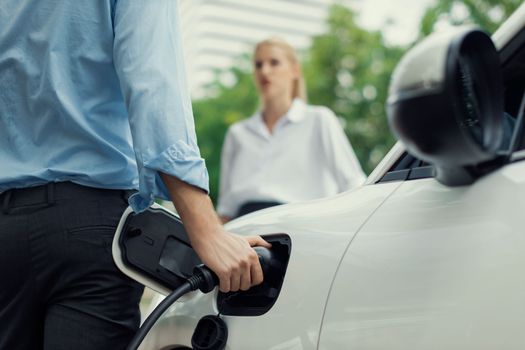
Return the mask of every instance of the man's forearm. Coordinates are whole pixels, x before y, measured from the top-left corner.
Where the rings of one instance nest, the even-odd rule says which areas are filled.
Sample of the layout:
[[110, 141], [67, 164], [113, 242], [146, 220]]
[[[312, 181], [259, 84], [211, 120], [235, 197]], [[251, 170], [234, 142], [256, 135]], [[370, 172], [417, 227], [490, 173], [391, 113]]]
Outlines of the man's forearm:
[[224, 292], [242, 290], [247, 290], [251, 286], [262, 282], [263, 276], [258, 257], [252, 246], [264, 246], [270, 249], [271, 245], [258, 236], [242, 237], [234, 234], [230, 234], [225, 231], [215, 211], [208, 195], [198, 188], [188, 184], [172, 176], [160, 174], [168, 189], [174, 205], [181, 217], [192, 245], [204, 264], [214, 271], [220, 280], [220, 290]]
[[165, 184], [168, 190], [173, 203], [185, 226], [192, 244], [199, 244], [199, 240], [206, 239], [206, 236], [216, 230], [221, 223], [215, 212], [211, 200], [207, 194], [200, 189], [184, 182], [170, 175], [160, 173], [161, 177]]

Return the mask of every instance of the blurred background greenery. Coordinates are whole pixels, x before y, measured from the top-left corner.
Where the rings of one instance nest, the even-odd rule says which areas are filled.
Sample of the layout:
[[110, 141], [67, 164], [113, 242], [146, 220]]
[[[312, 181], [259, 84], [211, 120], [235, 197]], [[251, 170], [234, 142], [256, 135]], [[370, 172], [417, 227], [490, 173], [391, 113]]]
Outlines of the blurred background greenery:
[[[355, 13], [347, 7], [339, 5], [332, 6], [328, 20], [327, 32], [315, 37], [310, 48], [301, 54], [307, 86], [309, 103], [330, 107], [341, 119], [346, 133], [366, 173], [370, 173], [395, 141], [389, 131], [384, 108], [391, 74], [402, 55], [419, 40], [435, 30], [447, 25], [474, 24], [491, 33], [521, 4], [522, 0], [439, 0], [425, 12], [420, 22], [418, 39], [406, 46], [392, 46], [387, 43], [380, 31], [365, 30], [357, 24]], [[252, 80], [250, 53], [238, 58], [236, 65], [226, 71], [216, 71], [214, 81], [205, 87], [205, 98], [193, 101], [193, 105], [198, 141], [202, 155], [206, 160], [210, 178], [211, 197], [216, 202], [219, 180], [220, 156], [223, 139], [229, 125], [253, 114], [259, 105], [258, 96]], [[226, 74], [229, 78], [227, 85], [222, 77]]]

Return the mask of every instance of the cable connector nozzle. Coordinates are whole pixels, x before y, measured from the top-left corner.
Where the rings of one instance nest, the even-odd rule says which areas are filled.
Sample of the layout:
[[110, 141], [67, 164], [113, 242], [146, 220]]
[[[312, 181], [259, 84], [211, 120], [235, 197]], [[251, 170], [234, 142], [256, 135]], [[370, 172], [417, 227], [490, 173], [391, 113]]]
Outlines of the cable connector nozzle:
[[202, 264], [196, 266], [193, 270], [193, 275], [188, 281], [191, 285], [193, 290], [199, 289], [202, 293], [207, 293], [211, 291], [219, 284], [219, 280], [216, 274], [207, 267]]

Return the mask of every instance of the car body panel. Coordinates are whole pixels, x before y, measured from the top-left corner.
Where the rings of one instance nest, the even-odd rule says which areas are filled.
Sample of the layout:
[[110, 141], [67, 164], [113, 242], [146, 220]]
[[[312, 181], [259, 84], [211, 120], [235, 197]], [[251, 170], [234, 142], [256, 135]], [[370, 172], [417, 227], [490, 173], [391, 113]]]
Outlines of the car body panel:
[[[223, 316], [229, 328], [229, 339], [226, 349], [317, 349], [319, 331], [329, 290], [339, 264], [351, 240], [368, 218], [401, 183], [388, 183], [372, 186], [364, 186], [331, 198], [287, 205], [266, 209], [231, 222], [225, 227], [229, 231], [244, 235], [282, 233], [289, 234], [292, 239], [291, 254], [281, 292], [274, 306], [264, 315], [253, 317]], [[149, 333], [141, 349], [161, 349], [166, 346], [181, 345], [189, 346], [193, 331], [199, 319], [206, 314], [217, 314], [216, 293], [205, 294], [194, 292], [170, 308]], [[257, 344], [250, 344], [251, 339], [257, 339]], [[261, 328], [267, 336], [261, 338]]]
[[525, 319], [525, 273], [516, 267], [525, 266], [525, 161], [508, 165], [468, 186], [451, 188], [441, 185], [434, 178], [404, 182], [374, 214], [357, 235], [343, 260], [330, 295], [324, 321], [319, 349], [335, 349], [348, 348], [364, 350], [371, 349], [525, 349], [525, 337], [522, 324]]

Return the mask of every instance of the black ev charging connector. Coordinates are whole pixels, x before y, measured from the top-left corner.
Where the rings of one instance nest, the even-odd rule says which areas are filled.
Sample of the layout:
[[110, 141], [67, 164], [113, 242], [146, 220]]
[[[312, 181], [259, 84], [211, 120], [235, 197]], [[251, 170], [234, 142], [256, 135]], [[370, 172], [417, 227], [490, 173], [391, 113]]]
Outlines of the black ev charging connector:
[[[192, 276], [178, 288], [168, 295], [151, 313], [146, 319], [128, 345], [127, 350], [137, 350], [144, 338], [156, 322], [168, 308], [182, 296], [192, 291], [199, 289], [202, 293], [206, 293], [210, 292], [218, 285], [219, 281], [217, 275], [206, 266], [201, 264], [194, 267]], [[269, 262], [272, 260], [272, 251], [263, 247], [254, 247], [255, 251], [257, 252], [264, 277], [270, 271], [266, 268], [270, 266]], [[226, 340], [224, 338], [224, 345]]]
[[[163, 312], [178, 299], [186, 293], [198, 289], [205, 293], [213, 290], [218, 284], [218, 277], [205, 266], [191, 246], [187, 234], [179, 217], [165, 208], [154, 203], [151, 207], [140, 213], [134, 213], [130, 207], [124, 211], [116, 231], [112, 246], [113, 259], [118, 268], [126, 275], [150, 288], [167, 296], [148, 317], [130, 343], [128, 349], [136, 349]], [[272, 245], [271, 250], [261, 247], [255, 247], [263, 271], [264, 279], [263, 283], [248, 290], [226, 293], [217, 293], [217, 305], [220, 315], [237, 316], [259, 316], [270, 310], [278, 298], [283, 282], [291, 252], [291, 238], [284, 232], [261, 236]], [[220, 317], [210, 314], [199, 321], [192, 338], [192, 347], [196, 350], [223, 350], [228, 334], [226, 325]]]

